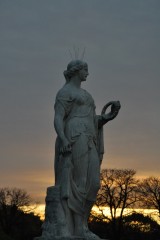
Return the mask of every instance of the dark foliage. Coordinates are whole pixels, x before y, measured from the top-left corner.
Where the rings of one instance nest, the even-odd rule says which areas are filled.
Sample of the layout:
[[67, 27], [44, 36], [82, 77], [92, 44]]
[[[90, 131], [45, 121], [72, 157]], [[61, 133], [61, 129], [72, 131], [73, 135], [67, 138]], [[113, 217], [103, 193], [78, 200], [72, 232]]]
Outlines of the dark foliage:
[[13, 189], [7, 188], [4, 188], [0, 189], [0, 239], [9, 240], [31, 240], [36, 236], [41, 235], [41, 227], [42, 223], [39, 217], [34, 215], [32, 212], [27, 213], [23, 211], [23, 207], [27, 207], [27, 209], [31, 209], [31, 207], [30, 207], [32, 203], [30, 196], [23, 190], [14, 188]]
[[160, 219], [160, 178], [156, 177], [148, 177], [148, 178], [141, 180], [138, 187], [139, 199], [140, 207], [145, 208], [150, 208], [158, 210], [159, 216]]
[[[24, 239], [27, 240], [31, 240], [36, 236], [42, 235], [41, 234], [41, 228], [42, 222], [38, 216], [36, 216], [32, 213], [24, 213], [23, 211], [19, 210], [12, 209], [8, 206], [5, 210], [6, 215], [5, 216], [3, 211], [3, 214], [1, 209], [0, 212], [1, 228], [1, 232], [3, 232], [3, 236], [5, 233], [8, 237], [8, 239], [10, 239], [9, 237], [14, 240], [20, 240]], [[14, 210], [14, 214], [12, 213]], [[1, 236], [0, 238], [1, 240]]]
[[[136, 205], [137, 199], [137, 187], [138, 181], [135, 177], [136, 171], [131, 169], [105, 169], [101, 171], [101, 187], [97, 195], [97, 198], [96, 205], [101, 213], [97, 217], [102, 220], [108, 221], [111, 228], [112, 229], [110, 234], [113, 240], [120, 240], [123, 232], [123, 217], [124, 211], [126, 208], [133, 207], [135, 203]], [[103, 207], [108, 207], [110, 211], [110, 216], [107, 216], [104, 212]]]
[[128, 216], [124, 218], [124, 238], [121, 239], [124, 240], [159, 240], [160, 238], [160, 226], [157, 222], [153, 220], [149, 217], [139, 213], [133, 213], [133, 214]]
[[101, 221], [97, 221], [93, 220], [89, 222], [89, 228], [90, 230], [101, 238], [104, 239], [110, 239], [111, 237], [111, 228], [110, 223], [105, 222]]
[[[123, 218], [123, 231], [120, 240], [159, 240], [160, 238], [160, 225], [149, 217], [142, 214], [137, 213], [133, 213], [133, 214]], [[92, 218], [92, 221], [89, 222], [89, 226], [90, 230], [104, 239], [108, 239], [112, 240], [116, 237], [113, 235], [111, 222], [105, 222], [102, 220], [97, 221], [96, 219]], [[118, 222], [118, 217], [117, 220]]]

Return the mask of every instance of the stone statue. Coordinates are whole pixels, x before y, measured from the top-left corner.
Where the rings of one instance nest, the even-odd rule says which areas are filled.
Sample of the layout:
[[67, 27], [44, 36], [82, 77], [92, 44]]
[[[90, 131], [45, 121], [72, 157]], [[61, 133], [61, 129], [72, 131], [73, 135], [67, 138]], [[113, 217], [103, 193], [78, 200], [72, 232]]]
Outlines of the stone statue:
[[[88, 64], [80, 60], [73, 60], [68, 64], [67, 69], [64, 73], [66, 81], [65, 85], [61, 88], [57, 94], [55, 104], [55, 113], [54, 124], [57, 135], [55, 146], [55, 186], [47, 189], [45, 220], [42, 228], [43, 232], [41, 237], [35, 238], [41, 240], [59, 240], [82, 239], [84, 240], [101, 239], [97, 236], [89, 231], [87, 222], [92, 206], [96, 200], [96, 196], [100, 186], [100, 167], [104, 152], [103, 137], [103, 125], [116, 117], [121, 107], [119, 101], [112, 101], [105, 105], [101, 115], [96, 115], [94, 101], [91, 95], [81, 87], [81, 83], [87, 79], [88, 74]], [[111, 110], [107, 115], [105, 112], [109, 105], [111, 106]]]

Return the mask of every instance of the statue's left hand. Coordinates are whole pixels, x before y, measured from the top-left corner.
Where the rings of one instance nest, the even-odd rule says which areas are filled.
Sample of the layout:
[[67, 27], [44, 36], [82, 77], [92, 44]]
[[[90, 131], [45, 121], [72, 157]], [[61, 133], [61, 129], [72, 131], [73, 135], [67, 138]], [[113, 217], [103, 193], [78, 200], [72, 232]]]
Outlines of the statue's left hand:
[[[120, 101], [112, 101], [110, 102], [104, 106], [103, 110], [102, 111], [102, 115], [104, 122], [104, 124], [111, 120], [113, 120], [118, 114], [121, 107]], [[110, 106], [111, 106], [111, 111], [109, 113], [105, 114], [105, 110]]]
[[111, 116], [111, 120], [115, 118], [118, 114], [121, 107], [120, 101], [113, 101], [112, 105], [111, 106], [111, 110], [110, 114]]

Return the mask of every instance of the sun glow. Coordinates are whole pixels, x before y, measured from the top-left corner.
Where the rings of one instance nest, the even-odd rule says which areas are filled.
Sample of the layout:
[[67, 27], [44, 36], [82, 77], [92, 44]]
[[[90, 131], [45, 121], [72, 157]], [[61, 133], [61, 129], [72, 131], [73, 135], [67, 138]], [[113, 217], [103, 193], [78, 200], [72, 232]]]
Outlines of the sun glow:
[[44, 220], [45, 216], [45, 205], [43, 204], [39, 204], [34, 211], [35, 215], [41, 216], [39, 217], [41, 218], [39, 219]]
[[[138, 213], [142, 213], [144, 216], [148, 216], [152, 218], [152, 219], [156, 221], [160, 224], [160, 220], [158, 214], [158, 210], [154, 209], [132, 209], [126, 208], [124, 211], [124, 216], [126, 216], [134, 212]], [[35, 215], [41, 216], [39, 217], [41, 218], [39, 219], [44, 220], [45, 216], [45, 205], [43, 204], [39, 204], [34, 211]], [[103, 210], [104, 215], [109, 216], [107, 217], [111, 217], [110, 211], [108, 207], [104, 207], [100, 209]], [[98, 209], [99, 208], [95, 206], [91, 209], [98, 214], [99, 214], [102, 212]], [[118, 209], [117, 212], [117, 218], [120, 214], [120, 210], [122, 209]]]
[[[137, 208], [133, 209], [129, 208], [125, 208], [127, 209], [124, 209], [123, 216], [127, 216], [133, 213], [133, 212], [136, 213], [140, 213], [144, 215], [144, 216], [148, 216], [154, 220], [158, 222], [158, 224], [160, 224], [160, 220], [158, 210], [154, 209], [141, 209]], [[101, 207], [101, 209], [103, 212], [103, 214], [110, 218], [111, 216], [109, 207]], [[97, 208], [99, 207], [94, 206], [92, 209], [95, 213], [100, 214], [101, 214], [101, 211]], [[120, 215], [121, 210], [119, 207], [117, 210], [117, 217], [121, 216]]]

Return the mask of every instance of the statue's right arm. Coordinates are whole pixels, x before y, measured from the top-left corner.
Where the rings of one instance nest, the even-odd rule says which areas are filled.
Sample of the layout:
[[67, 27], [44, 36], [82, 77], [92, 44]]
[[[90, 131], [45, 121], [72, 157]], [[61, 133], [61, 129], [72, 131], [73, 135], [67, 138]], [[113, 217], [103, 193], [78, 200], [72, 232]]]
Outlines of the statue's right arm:
[[54, 125], [55, 129], [57, 134], [61, 141], [62, 140], [65, 138], [64, 130], [64, 126], [63, 121], [65, 115], [65, 111], [63, 107], [60, 105], [56, 106], [55, 105], [55, 110]]
[[60, 153], [64, 153], [72, 151], [71, 150], [71, 146], [66, 136], [65, 137], [64, 128], [64, 120], [63, 122], [65, 115], [65, 110], [61, 104], [59, 104], [55, 106], [55, 110], [54, 125], [56, 132], [61, 142]]

